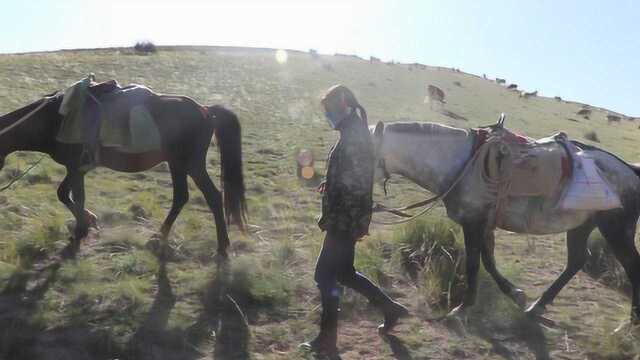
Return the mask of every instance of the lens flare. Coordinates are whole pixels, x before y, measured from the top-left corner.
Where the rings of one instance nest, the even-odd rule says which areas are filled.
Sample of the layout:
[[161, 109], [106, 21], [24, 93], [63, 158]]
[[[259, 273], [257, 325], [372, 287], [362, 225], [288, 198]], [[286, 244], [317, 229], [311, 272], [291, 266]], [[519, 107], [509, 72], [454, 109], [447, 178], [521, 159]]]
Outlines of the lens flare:
[[276, 61], [280, 64], [284, 64], [286, 63], [288, 59], [288, 55], [286, 51], [281, 49], [279, 50], [277, 50], [275, 55]]

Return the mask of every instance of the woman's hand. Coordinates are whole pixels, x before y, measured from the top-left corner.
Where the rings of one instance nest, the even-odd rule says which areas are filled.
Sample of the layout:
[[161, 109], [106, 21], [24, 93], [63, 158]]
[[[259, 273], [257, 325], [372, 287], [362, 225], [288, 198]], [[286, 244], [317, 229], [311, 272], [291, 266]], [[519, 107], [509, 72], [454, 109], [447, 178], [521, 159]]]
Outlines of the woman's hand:
[[326, 191], [326, 181], [322, 181], [318, 187], [317, 187], [316, 191], [322, 194], [324, 194]]

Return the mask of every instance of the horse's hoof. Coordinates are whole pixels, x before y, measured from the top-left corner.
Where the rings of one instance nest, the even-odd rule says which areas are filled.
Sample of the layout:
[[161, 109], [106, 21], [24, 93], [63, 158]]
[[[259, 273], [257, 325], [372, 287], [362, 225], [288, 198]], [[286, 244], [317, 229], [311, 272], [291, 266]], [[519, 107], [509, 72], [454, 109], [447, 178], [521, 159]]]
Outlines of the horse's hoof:
[[213, 259], [216, 264], [221, 265], [227, 264], [229, 261], [229, 257], [226, 251], [218, 251], [214, 257]]
[[466, 328], [462, 319], [457, 315], [448, 315], [444, 317], [443, 322], [447, 328], [448, 328], [454, 332], [459, 336], [464, 337], [466, 336]]
[[84, 210], [85, 220], [90, 228], [93, 228], [98, 229], [98, 217], [92, 212], [86, 209]]
[[516, 288], [512, 292], [511, 296], [513, 300], [521, 309], [525, 309], [526, 307], [527, 301], [527, 297], [524, 291]]
[[539, 303], [541, 299], [538, 299], [529, 306], [524, 312], [527, 316], [534, 318], [542, 316], [542, 315], [545, 311], [545, 307]]
[[74, 244], [68, 244], [60, 253], [60, 257], [63, 259], [67, 260], [71, 259], [75, 259], [77, 253], [80, 247]]
[[459, 305], [450, 311], [446, 316], [447, 318], [450, 317], [455, 317], [462, 318], [460, 319], [466, 318], [466, 312], [465, 308], [463, 304], [462, 304], [460, 305]]
[[155, 255], [157, 256], [160, 254], [160, 250], [161, 246], [160, 241], [158, 238], [153, 237], [145, 244], [145, 248]]
[[640, 334], [640, 324], [636, 321], [631, 320], [627, 320], [623, 322], [611, 333], [616, 335], [633, 333]]

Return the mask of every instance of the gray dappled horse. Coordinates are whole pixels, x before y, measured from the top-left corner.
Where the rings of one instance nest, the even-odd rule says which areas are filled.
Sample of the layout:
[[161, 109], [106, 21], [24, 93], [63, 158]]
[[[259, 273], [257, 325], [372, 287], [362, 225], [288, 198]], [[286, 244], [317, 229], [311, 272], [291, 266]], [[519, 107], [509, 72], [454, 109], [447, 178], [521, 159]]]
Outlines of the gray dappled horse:
[[[521, 233], [538, 234], [567, 233], [567, 265], [562, 273], [525, 312], [538, 318], [571, 278], [582, 268], [585, 262], [588, 236], [597, 226], [627, 273], [632, 286], [631, 320], [636, 323], [640, 321], [640, 257], [634, 243], [637, 219], [640, 213], [640, 166], [628, 164], [614, 155], [600, 149], [575, 142], [578, 146], [595, 159], [596, 166], [621, 198], [622, 208], [603, 211], [563, 210], [554, 207], [545, 210], [533, 209], [527, 205], [530, 199], [525, 197], [508, 198], [503, 206], [504, 214], [501, 218], [500, 227], [506, 230]], [[370, 128], [376, 149], [377, 177], [383, 172], [386, 177], [395, 174], [401, 175], [433, 193], [442, 194], [449, 189], [475, 152], [476, 132], [434, 123], [416, 123], [382, 123]], [[485, 268], [497, 283], [500, 289], [521, 307], [525, 307], [526, 297], [523, 291], [515, 286], [497, 270], [494, 258], [494, 239], [493, 226], [487, 226], [490, 222], [491, 205], [484, 197], [465, 190], [473, 188], [473, 176], [464, 176], [443, 199], [448, 216], [462, 226], [466, 253], [466, 273], [468, 285], [462, 303], [451, 311], [450, 315], [462, 314], [464, 309], [474, 304], [477, 290], [477, 274], [481, 258]], [[538, 219], [530, 224], [522, 219]]]

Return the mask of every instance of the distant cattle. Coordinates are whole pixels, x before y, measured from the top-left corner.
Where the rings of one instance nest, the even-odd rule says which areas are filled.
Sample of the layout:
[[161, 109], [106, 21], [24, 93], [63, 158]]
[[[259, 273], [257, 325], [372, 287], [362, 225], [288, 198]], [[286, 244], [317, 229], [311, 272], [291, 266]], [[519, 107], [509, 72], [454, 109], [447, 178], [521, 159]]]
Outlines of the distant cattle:
[[506, 80], [505, 79], [497, 78], [496, 79], [496, 83], [499, 84], [505, 84], [506, 82]]
[[524, 98], [535, 97], [538, 95], [538, 91], [537, 90], [533, 92], [522, 92], [520, 96]]
[[512, 90], [517, 90], [518, 86], [517, 84], [511, 84], [507, 86], [507, 89]]
[[561, 100], [563, 99], [559, 96], [555, 96], [554, 99], [559, 102], [563, 101]]
[[370, 56], [370, 63], [380, 63], [381, 61], [381, 59], [373, 56]]
[[609, 123], [617, 122], [619, 123], [621, 119], [621, 117], [617, 115], [612, 114], [608, 114], [607, 117], [608, 124]]
[[575, 114], [582, 116], [586, 119], [590, 119], [589, 118], [592, 112], [591, 109], [587, 108], [582, 108]]
[[454, 81], [453, 84], [459, 87], [462, 87], [462, 85], [460, 81]]
[[356, 55], [350, 54], [339, 53], [335, 53], [334, 56], [339, 57], [353, 58], [354, 59], [362, 60], [362, 58]]
[[309, 54], [310, 54], [312, 58], [318, 58], [319, 56], [317, 50], [313, 49], [309, 49]]
[[439, 104], [441, 105], [447, 102], [445, 100], [445, 95], [444, 91], [437, 87], [433, 85], [428, 85], [428, 93], [427, 97], [424, 101], [429, 103], [431, 108], [433, 108], [433, 104]]
[[483, 73], [482, 77], [483, 75], [483, 79], [485, 79], [486, 81], [487, 77], [486, 74]]

